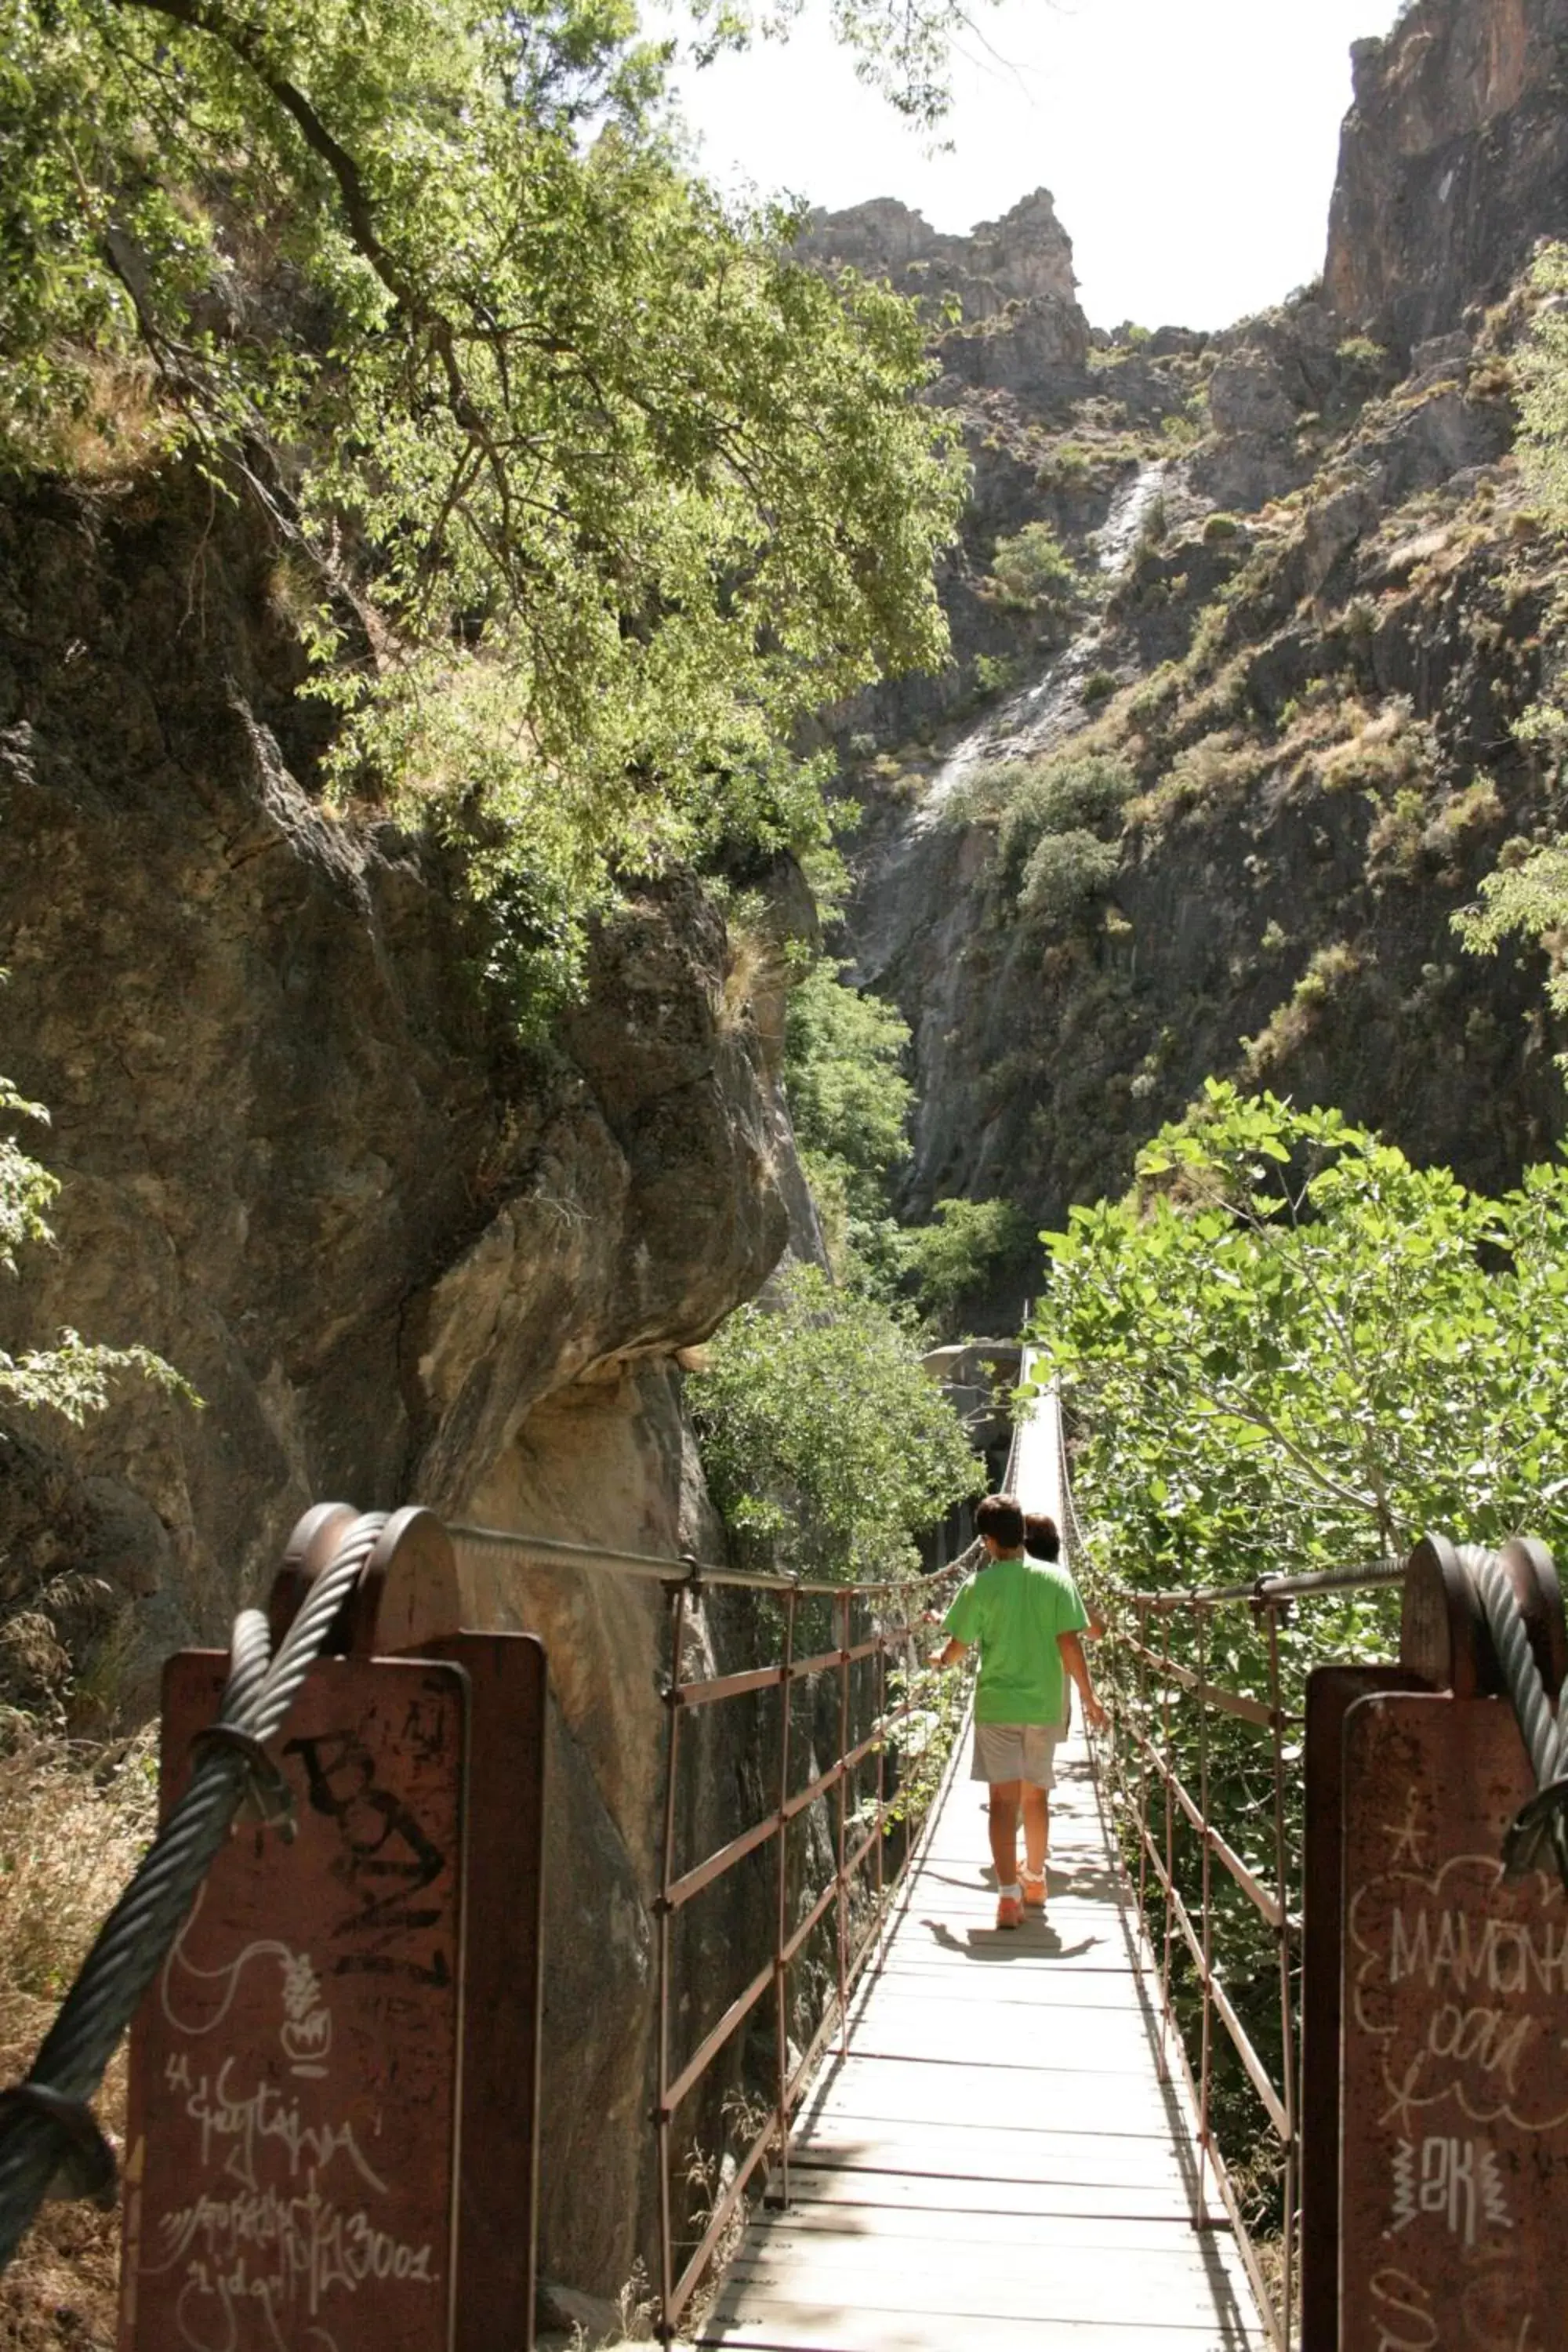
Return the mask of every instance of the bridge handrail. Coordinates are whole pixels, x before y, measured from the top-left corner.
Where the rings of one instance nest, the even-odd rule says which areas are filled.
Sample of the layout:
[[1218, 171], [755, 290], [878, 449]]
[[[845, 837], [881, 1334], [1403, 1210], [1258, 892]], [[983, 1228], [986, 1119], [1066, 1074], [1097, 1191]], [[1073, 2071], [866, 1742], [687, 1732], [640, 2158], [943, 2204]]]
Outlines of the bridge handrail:
[[[1157, 1984], [1162, 2075], [1174, 2065], [1197, 2120], [1199, 2224], [1211, 2226], [1209, 2179], [1230, 2227], [1278, 2352], [1289, 2352], [1296, 2328], [1300, 2256], [1298, 2198], [1301, 2157], [1299, 2012], [1291, 1980], [1301, 1922], [1291, 1883], [1300, 1861], [1287, 1849], [1286, 1739], [1300, 1722], [1282, 1703], [1279, 1636], [1282, 1620], [1297, 1600], [1398, 1585], [1405, 1566], [1385, 1559], [1226, 1586], [1140, 1592], [1108, 1575], [1095, 1556], [1074, 1496], [1058, 1400], [1056, 1470], [1064, 1544], [1105, 1622], [1107, 1642], [1125, 1654], [1132, 1667], [1110, 1695], [1109, 1730], [1091, 1741], [1095, 1768], [1123, 1842], [1123, 1867], [1136, 1899], [1139, 1937]], [[1278, 2284], [1272, 2289], [1212, 2122], [1213, 2063], [1216, 2021], [1258, 2100], [1279, 2150], [1283, 2174], [1283, 2210]], [[1213, 1945], [1213, 1872], [1215, 1862], [1256, 1911], [1276, 1949], [1282, 2079], [1276, 2081], [1215, 1971]], [[1268, 1740], [1273, 1854], [1260, 1868], [1239, 1856], [1211, 1818], [1209, 1726], [1215, 1716], [1247, 1724]], [[1209, 1627], [1217, 1613], [1240, 1607], [1261, 1625], [1267, 1652], [1266, 1699], [1210, 1678]], [[1199, 1999], [1195, 2072], [1176, 2011], [1173, 1971], [1178, 1943], [1192, 1963]], [[1176, 1769], [1174, 1708], [1184, 1701], [1196, 1709], [1197, 1793]], [[1197, 1921], [1176, 1884], [1178, 1835], [1184, 1826], [1198, 1839], [1201, 1875]], [[1194, 1663], [1185, 1665], [1172, 1655], [1172, 1628], [1184, 1619], [1191, 1627]]]
[[[935, 1799], [934, 1786], [906, 1827], [905, 1864], [890, 1882], [885, 1873], [885, 1847], [899, 1792], [889, 1789], [886, 1758], [921, 1703], [911, 1686], [889, 1705], [889, 1666], [917, 1634], [916, 1618], [979, 1558], [978, 1543], [935, 1574], [855, 1583], [742, 1570], [454, 1522], [448, 1531], [458, 1545], [475, 1544], [542, 1567], [595, 1570], [661, 1584], [669, 1607], [664, 1801], [654, 1910], [657, 1925], [656, 2095], [651, 2115], [658, 2151], [660, 2276], [656, 2334], [668, 2344], [760, 2167], [771, 2161], [779, 2195], [786, 2194], [791, 2120], [825, 2048], [847, 2024], [851, 1991], [885, 1937], [895, 1890]], [[763, 1696], [782, 1692], [777, 1785], [769, 1811], [701, 1860], [676, 1868], [683, 1722], [696, 1710]], [[688, 2053], [672, 2048], [676, 1975], [672, 1924], [689, 1901], [770, 1845], [776, 1854], [772, 1953]], [[771, 1990], [774, 2003], [772, 2096], [683, 2263], [672, 2202], [676, 2114]], [[721, 1675], [682, 1675], [689, 1611], [709, 1587], [773, 1595], [783, 1602], [782, 1654], [771, 1663]], [[796, 1685], [833, 1674], [839, 1683], [835, 1755], [799, 1789], [790, 1787], [795, 1760], [788, 1696]], [[802, 1916], [789, 1917], [789, 1828], [814, 1804], [830, 1804], [834, 1865]], [[789, 1971], [832, 1912], [834, 1977], [810, 2040], [797, 2056], [791, 2045]], [[827, 1647], [797, 1655], [800, 1608], [812, 1601], [828, 1602], [836, 1636]], [[869, 1726], [856, 1720], [851, 1677], [868, 1664], [876, 1677]], [[875, 1761], [874, 1791], [858, 1803], [851, 1799], [856, 1772]], [[871, 1629], [855, 1639], [854, 1611], [868, 1604], [874, 1612]], [[854, 1915], [862, 1873], [870, 1878]]]

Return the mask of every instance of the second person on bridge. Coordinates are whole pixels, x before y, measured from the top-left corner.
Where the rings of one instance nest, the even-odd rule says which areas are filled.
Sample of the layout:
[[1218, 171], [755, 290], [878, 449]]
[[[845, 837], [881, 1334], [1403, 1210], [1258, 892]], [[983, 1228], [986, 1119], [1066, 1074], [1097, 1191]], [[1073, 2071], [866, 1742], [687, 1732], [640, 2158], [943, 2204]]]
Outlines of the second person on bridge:
[[[1079, 1637], [1089, 1622], [1071, 1576], [1059, 1563], [1031, 1559], [1024, 1552], [1024, 1514], [1013, 1498], [992, 1494], [976, 1507], [975, 1528], [988, 1555], [987, 1563], [961, 1587], [942, 1622], [950, 1638], [932, 1662], [945, 1667], [977, 1640], [980, 1645], [972, 1777], [989, 1785], [989, 1840], [998, 1884], [997, 1927], [1018, 1927], [1025, 1907], [1043, 1908], [1046, 1898], [1045, 1865], [1055, 1749], [1066, 1723], [1065, 1672], [1079, 1687], [1088, 1722], [1098, 1727], [1105, 1717], [1092, 1687]], [[1019, 1883], [1016, 1843], [1021, 1807], [1026, 1862]]]

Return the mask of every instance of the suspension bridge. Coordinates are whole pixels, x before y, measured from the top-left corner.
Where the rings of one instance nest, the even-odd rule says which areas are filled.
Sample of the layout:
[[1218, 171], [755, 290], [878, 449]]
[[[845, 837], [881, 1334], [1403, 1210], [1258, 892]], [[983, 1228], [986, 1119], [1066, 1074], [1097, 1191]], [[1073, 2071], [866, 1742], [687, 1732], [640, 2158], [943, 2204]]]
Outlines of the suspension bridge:
[[[9, 2260], [45, 2194], [119, 2199], [124, 2223], [120, 2352], [523, 2352], [533, 2342], [546, 1658], [531, 1635], [464, 1630], [465, 1598], [512, 1570], [655, 1589], [668, 1612], [661, 1832], [645, 1863], [652, 1934], [649, 2129], [655, 2334], [665, 2342], [771, 2352], [937, 2352], [988, 2341], [1043, 2352], [1557, 2352], [1568, 2280], [1560, 2209], [1568, 2177], [1568, 1626], [1551, 1555], [1531, 1541], [1487, 1553], [1429, 1538], [1405, 1560], [1194, 1593], [1095, 1585], [1110, 1730], [1061, 1751], [1045, 1916], [998, 1930], [983, 1815], [963, 1739], [931, 1781], [931, 1710], [913, 1663], [931, 1640], [931, 1584], [841, 1587], [325, 1504], [300, 1522], [265, 1613], [242, 1612], [230, 1654], [183, 1653], [165, 1679], [163, 1825], [23, 2081], [0, 2095], [0, 2263]], [[1042, 1396], [1016, 1433], [1008, 1484], [1026, 1508], [1050, 1511], [1086, 1575], [1055, 1397]], [[1347, 1664], [1312, 1648], [1313, 1610], [1377, 1586], [1399, 1589], [1398, 1658]], [[756, 1817], [714, 1834], [712, 1725], [747, 1710], [767, 1795]], [[721, 1588], [750, 1591], [777, 1654], [716, 1672], [703, 1614]], [[108, 2142], [89, 2105], [126, 2026], [133, 2024], [126, 2147]], [[691, 2151], [719, 2135], [705, 2210], [686, 2212]]]
[[[783, 2210], [761, 2211], [747, 2229], [700, 2342], [770, 2352], [942, 2352], [981, 2341], [1037, 2352], [1094, 2352], [1134, 2346], [1154, 2352], [1246, 2352], [1268, 2341], [1230, 2230], [1205, 2207], [1198, 2116], [1172, 2068], [1158, 1981], [1116, 1853], [1088, 1741], [1080, 1727], [1059, 1755], [1052, 1801], [1047, 1911], [1016, 1932], [998, 1929], [984, 1815], [963, 1738], [900, 1891], [895, 1920], [851, 2004], [839, 2047], [806, 2095], [791, 2137]], [[1022, 1429], [1008, 1476], [1020, 1505], [1067, 1524], [1057, 1399], [1047, 1396]]]

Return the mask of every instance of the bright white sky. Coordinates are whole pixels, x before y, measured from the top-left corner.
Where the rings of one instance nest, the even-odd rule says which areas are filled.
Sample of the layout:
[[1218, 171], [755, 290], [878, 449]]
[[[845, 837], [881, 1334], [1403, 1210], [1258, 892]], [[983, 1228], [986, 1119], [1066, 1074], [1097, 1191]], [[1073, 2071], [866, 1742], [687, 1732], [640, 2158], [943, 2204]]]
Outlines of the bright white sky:
[[1045, 184], [1074, 244], [1081, 299], [1092, 323], [1219, 327], [1279, 300], [1321, 268], [1340, 121], [1350, 102], [1349, 43], [1389, 29], [1399, 0], [1013, 0], [975, 7], [978, 37], [965, 40], [946, 153], [939, 154], [856, 79], [848, 58], [830, 41], [822, 0], [809, 0], [791, 39], [680, 75], [685, 111], [700, 135], [702, 167], [722, 184], [797, 195], [835, 210], [880, 194], [900, 197], [942, 231], [963, 233]]

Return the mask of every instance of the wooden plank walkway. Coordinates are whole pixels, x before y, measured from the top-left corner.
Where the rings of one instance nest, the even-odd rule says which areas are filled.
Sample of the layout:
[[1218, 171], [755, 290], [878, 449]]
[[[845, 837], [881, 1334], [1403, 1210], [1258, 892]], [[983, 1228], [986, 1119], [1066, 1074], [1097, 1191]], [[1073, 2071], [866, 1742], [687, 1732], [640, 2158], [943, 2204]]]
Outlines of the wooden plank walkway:
[[1194, 2228], [1194, 2156], [1191, 2121], [1175, 2089], [1158, 2083], [1155, 2022], [1136, 1962], [1131, 1907], [1112, 1862], [1080, 1729], [1061, 1754], [1053, 1806], [1049, 1909], [1017, 1931], [997, 1931], [980, 1789], [967, 1779], [967, 1743], [907, 1887], [879, 1967], [868, 1972], [854, 2001], [848, 2056], [826, 2063], [800, 2116], [792, 2145], [789, 2207], [752, 2221], [699, 2343], [766, 2352], [1261, 2352], [1268, 2340], [1229, 2235]]

